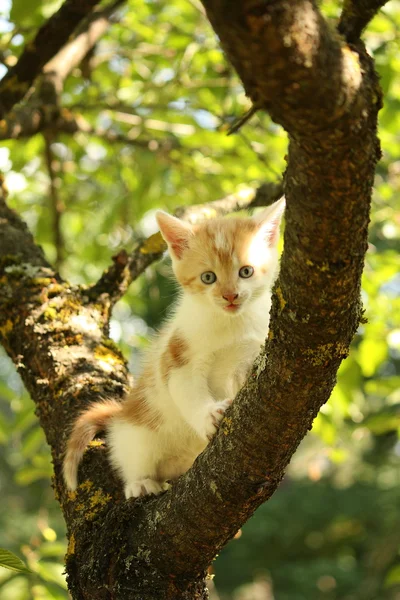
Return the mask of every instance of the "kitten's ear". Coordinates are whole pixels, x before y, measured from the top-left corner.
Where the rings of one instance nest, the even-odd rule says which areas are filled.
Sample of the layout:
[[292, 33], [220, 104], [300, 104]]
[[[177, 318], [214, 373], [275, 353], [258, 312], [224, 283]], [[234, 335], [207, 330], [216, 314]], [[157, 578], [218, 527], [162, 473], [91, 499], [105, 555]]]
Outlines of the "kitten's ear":
[[253, 219], [257, 225], [260, 233], [264, 236], [269, 246], [274, 246], [278, 243], [279, 237], [279, 231], [281, 220], [285, 207], [285, 199], [282, 198], [264, 210], [264, 211], [253, 217]]
[[188, 247], [190, 238], [194, 235], [190, 225], [175, 217], [174, 217], [163, 211], [157, 211], [156, 215], [156, 219], [162, 235], [167, 244], [171, 254], [179, 260], [182, 256], [184, 250]]

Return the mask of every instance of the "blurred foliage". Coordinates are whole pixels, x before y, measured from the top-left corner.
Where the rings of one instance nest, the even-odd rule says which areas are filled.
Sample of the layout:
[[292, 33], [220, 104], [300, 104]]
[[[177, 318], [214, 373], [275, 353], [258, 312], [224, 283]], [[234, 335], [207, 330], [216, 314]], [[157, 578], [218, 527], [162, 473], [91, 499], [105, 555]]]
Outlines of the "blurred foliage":
[[[367, 321], [359, 328], [350, 356], [340, 368], [337, 387], [290, 466], [288, 476], [274, 497], [245, 525], [240, 539], [229, 544], [215, 563], [216, 579], [211, 594], [224, 600], [398, 600], [400, 596], [400, 482], [398, 433], [400, 428], [400, 264], [399, 260], [400, 206], [400, 43], [400, 2], [392, 0], [374, 20], [364, 38], [376, 61], [386, 96], [379, 122], [384, 157], [378, 166], [368, 253], [363, 283], [363, 298]], [[236, 75], [226, 62], [197, 0], [130, 0], [89, 57], [68, 76], [61, 102], [105, 135], [58, 135], [52, 144], [61, 219], [61, 274], [73, 282], [88, 283], [96, 279], [119, 248], [132, 249], [137, 239], [155, 231], [154, 210], [213, 200], [246, 187], [278, 178], [285, 167], [286, 134], [264, 114], [257, 114], [234, 136], [226, 137], [228, 126], [250, 108]], [[31, 402], [8, 358], [0, 355], [0, 496], [0, 545], [23, 557], [32, 573], [24, 574], [0, 569], [0, 600], [67, 599], [62, 563], [65, 550], [65, 527], [50, 485], [51, 463], [44, 436], [36, 421]], [[24, 217], [51, 261], [56, 258], [53, 212], [42, 134], [27, 140], [5, 142], [0, 149], [0, 167], [5, 173], [12, 206]], [[176, 290], [165, 262], [143, 274], [117, 306], [111, 325], [112, 337], [122, 346], [135, 372], [141, 348], [165, 315]], [[33, 37], [38, 26], [60, 5], [60, 1], [18, 0], [0, 6], [0, 76], [15, 62], [25, 42]], [[321, 6], [328, 18], [337, 19], [338, 4], [324, 1]], [[109, 130], [125, 137], [127, 142], [108, 142]]]

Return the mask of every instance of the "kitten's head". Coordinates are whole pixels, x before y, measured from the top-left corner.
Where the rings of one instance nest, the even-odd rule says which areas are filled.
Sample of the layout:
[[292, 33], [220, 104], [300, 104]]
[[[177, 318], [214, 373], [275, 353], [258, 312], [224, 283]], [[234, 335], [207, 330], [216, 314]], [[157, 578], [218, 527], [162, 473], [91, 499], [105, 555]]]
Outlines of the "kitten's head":
[[236, 315], [241, 313], [244, 307], [271, 287], [275, 277], [278, 263], [277, 244], [279, 237], [279, 226], [284, 207], [284, 201], [280, 200], [256, 216], [249, 218], [217, 218], [191, 225], [164, 212], [158, 210], [156, 217], [161, 232], [168, 246], [172, 260], [173, 269], [176, 277], [186, 293], [194, 295], [201, 301], [211, 305], [227, 315]]

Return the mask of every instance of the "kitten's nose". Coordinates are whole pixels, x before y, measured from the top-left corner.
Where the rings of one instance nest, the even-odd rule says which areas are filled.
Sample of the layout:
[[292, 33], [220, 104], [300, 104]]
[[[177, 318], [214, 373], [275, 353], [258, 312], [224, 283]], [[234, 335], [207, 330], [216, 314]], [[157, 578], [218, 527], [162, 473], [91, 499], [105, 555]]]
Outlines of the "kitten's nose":
[[223, 295], [223, 298], [229, 302], [231, 304], [233, 304], [234, 300], [235, 300], [238, 298], [238, 294], [226, 293], [228, 294]]

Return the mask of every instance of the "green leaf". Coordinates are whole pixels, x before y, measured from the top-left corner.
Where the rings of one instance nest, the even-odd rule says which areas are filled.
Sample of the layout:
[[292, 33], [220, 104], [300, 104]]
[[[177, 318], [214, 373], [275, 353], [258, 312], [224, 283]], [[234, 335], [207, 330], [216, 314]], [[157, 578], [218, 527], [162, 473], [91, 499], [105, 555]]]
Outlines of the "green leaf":
[[28, 432], [23, 441], [22, 448], [22, 453], [25, 458], [35, 455], [44, 441], [44, 435], [42, 430], [37, 424], [32, 430]]
[[359, 359], [362, 370], [365, 377], [369, 377], [373, 376], [382, 362], [386, 359], [388, 351], [387, 344], [384, 340], [376, 340], [367, 338], [360, 343], [359, 350]]
[[8, 440], [9, 434], [9, 425], [4, 415], [0, 413], [0, 444], [4, 444]]
[[389, 587], [400, 584], [400, 565], [396, 565], [390, 569], [385, 579], [385, 587]]
[[64, 572], [64, 565], [60, 563], [53, 562], [47, 561], [39, 561], [37, 565], [37, 570], [39, 575], [46, 581], [55, 583], [66, 590], [66, 584]]
[[16, 473], [15, 478], [16, 483], [22, 486], [28, 485], [38, 480], [43, 479], [50, 479], [51, 475], [51, 469], [43, 468], [38, 468], [29, 466], [22, 469]]
[[61, 4], [61, 0], [13, 0], [10, 15], [10, 20], [20, 27], [28, 28], [39, 27], [42, 23], [44, 19], [48, 19], [52, 14], [58, 10]]
[[41, 544], [39, 551], [41, 557], [54, 557], [62, 559], [65, 554], [66, 550], [66, 544], [62, 542], [46, 542]]
[[40, 9], [42, 4], [42, 0], [31, 0], [27, 3], [26, 0], [13, 0], [12, 7], [10, 13], [10, 20], [20, 27], [27, 27], [38, 26], [42, 20]]
[[380, 411], [367, 417], [362, 423], [361, 425], [367, 427], [373, 434], [380, 435], [388, 432], [397, 430], [400, 426], [400, 405], [392, 405], [384, 408]]
[[11, 552], [5, 549], [0, 548], [0, 566], [13, 571], [29, 573], [31, 572], [26, 566], [21, 559], [20, 559], [15, 555]]

